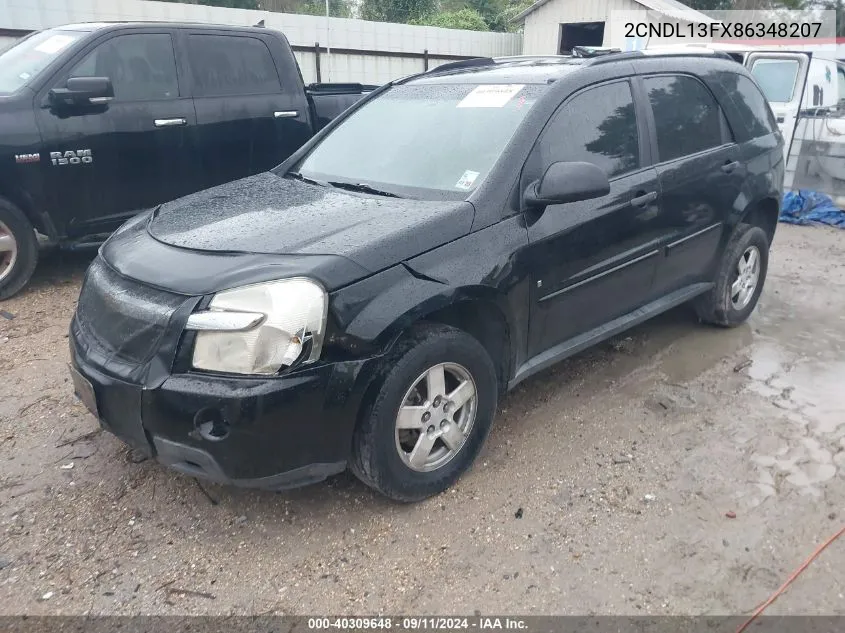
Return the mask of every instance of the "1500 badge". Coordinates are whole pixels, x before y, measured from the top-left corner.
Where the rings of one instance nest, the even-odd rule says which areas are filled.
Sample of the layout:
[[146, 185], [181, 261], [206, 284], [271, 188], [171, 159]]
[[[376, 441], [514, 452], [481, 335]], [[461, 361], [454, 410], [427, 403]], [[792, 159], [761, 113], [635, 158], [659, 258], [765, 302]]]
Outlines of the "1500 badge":
[[80, 149], [78, 150], [70, 150], [62, 152], [50, 152], [51, 161], [53, 165], [66, 165], [89, 164], [93, 162], [93, 157], [90, 149]]

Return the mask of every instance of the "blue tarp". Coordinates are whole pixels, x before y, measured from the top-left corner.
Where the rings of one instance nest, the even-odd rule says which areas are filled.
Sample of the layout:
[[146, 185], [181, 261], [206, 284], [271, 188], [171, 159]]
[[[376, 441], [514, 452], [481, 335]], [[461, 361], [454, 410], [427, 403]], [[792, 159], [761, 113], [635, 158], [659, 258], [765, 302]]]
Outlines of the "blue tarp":
[[804, 225], [817, 224], [824, 224], [845, 229], [845, 212], [836, 206], [830, 196], [817, 192], [808, 190], [788, 191], [784, 196], [779, 221], [794, 224]]

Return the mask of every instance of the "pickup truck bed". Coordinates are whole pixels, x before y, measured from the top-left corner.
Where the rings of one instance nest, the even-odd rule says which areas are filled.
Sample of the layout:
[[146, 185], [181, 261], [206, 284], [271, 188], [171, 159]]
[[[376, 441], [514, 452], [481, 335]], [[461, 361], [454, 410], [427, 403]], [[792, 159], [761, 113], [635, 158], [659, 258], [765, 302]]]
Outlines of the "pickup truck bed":
[[306, 92], [313, 105], [313, 109], [317, 130], [322, 129], [329, 122], [361, 98], [361, 96], [374, 90], [379, 86], [353, 83], [314, 83], [306, 86]]

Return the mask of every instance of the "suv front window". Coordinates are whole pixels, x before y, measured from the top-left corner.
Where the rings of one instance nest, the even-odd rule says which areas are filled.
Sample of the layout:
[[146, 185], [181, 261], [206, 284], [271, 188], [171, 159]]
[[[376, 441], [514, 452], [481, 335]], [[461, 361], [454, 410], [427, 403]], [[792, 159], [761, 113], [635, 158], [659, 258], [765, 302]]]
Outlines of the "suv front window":
[[12, 94], [27, 85], [39, 75], [47, 65], [57, 58], [59, 54], [75, 42], [87, 35], [87, 32], [52, 29], [35, 34], [21, 41], [10, 48], [0, 53], [0, 94]]
[[361, 107], [320, 142], [299, 165], [298, 170], [305, 177], [329, 182], [364, 183], [384, 191], [396, 191], [412, 197], [426, 198], [426, 191], [462, 197], [482, 183], [545, 86], [513, 84], [491, 85], [456, 84], [397, 85]]

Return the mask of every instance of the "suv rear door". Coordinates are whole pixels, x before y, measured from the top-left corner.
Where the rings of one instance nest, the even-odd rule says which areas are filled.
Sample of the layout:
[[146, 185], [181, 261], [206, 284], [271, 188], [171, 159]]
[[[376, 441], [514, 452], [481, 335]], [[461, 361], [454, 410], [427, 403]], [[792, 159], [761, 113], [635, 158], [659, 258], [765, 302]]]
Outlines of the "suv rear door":
[[727, 217], [741, 193], [746, 170], [739, 146], [735, 143], [725, 115], [716, 99], [703, 82], [691, 75], [677, 73], [648, 74], [640, 79], [649, 113], [654, 155], [663, 198], [662, 203], [665, 231], [665, 256], [658, 267], [654, 290], [658, 295], [664, 295], [690, 284], [706, 280], [716, 257]]
[[308, 108], [301, 79], [291, 54], [285, 56], [278, 38], [270, 34], [224, 30], [188, 29], [182, 31], [194, 98], [197, 119], [196, 140], [199, 150], [205, 188], [271, 169], [301, 146], [311, 135]]
[[[173, 30], [165, 27], [110, 32], [91, 43], [48, 83], [37, 98], [37, 116], [46, 160], [42, 160], [45, 188], [60, 233], [75, 236], [109, 233], [131, 215], [196, 189], [196, 158], [190, 143], [189, 131], [195, 120], [193, 104], [178, 76], [173, 43]], [[50, 88], [64, 88], [69, 77], [107, 76], [113, 84], [115, 95], [111, 102], [81, 106], [50, 107], [47, 97]]]

